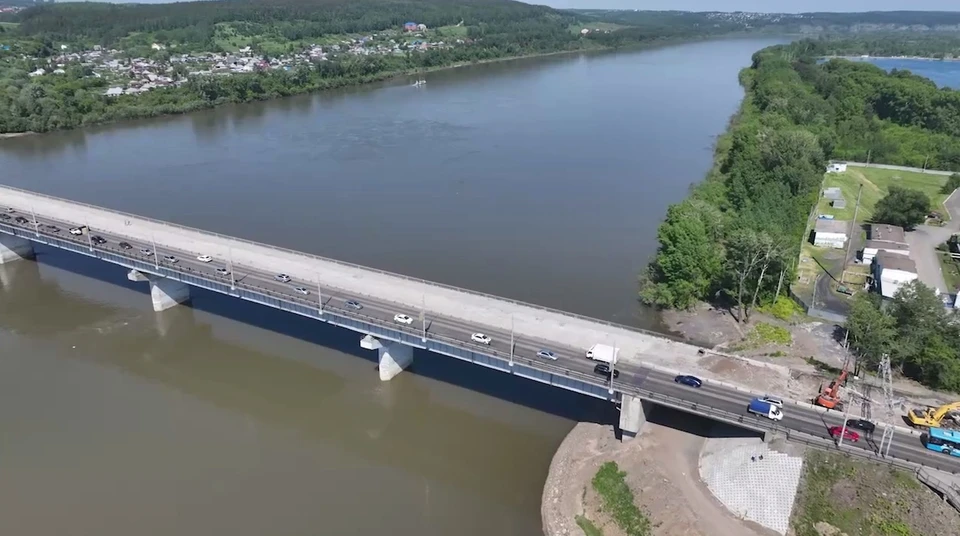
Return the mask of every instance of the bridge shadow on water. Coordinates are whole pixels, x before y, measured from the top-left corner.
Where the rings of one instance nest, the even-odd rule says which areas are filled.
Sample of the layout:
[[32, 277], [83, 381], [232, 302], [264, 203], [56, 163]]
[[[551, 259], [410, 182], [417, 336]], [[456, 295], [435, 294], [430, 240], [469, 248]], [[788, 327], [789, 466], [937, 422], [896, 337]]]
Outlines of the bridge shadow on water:
[[[616, 424], [619, 414], [614, 405], [608, 402], [572, 392], [423, 350], [414, 349], [414, 363], [402, 374], [414, 374], [574, 421], [591, 422], [610, 425]], [[184, 306], [230, 320], [257, 327], [363, 359], [370, 363], [370, 374], [377, 374], [377, 353], [363, 349], [359, 345], [361, 334], [311, 319], [217, 293], [191, 287], [191, 301]], [[37, 245], [37, 262], [78, 275], [121, 287], [142, 294], [145, 303], [149, 304], [149, 285], [129, 281], [123, 268], [93, 259]], [[176, 323], [166, 330], [166, 336], [175, 337]], [[169, 311], [156, 314], [161, 322], [168, 316]]]

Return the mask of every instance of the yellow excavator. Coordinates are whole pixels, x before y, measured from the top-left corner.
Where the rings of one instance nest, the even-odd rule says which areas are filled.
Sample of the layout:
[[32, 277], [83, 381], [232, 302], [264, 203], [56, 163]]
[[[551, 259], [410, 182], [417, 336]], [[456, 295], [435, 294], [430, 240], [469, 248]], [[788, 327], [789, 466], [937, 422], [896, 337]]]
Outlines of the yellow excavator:
[[953, 412], [960, 412], [960, 401], [944, 405], [938, 408], [932, 408], [914, 409], [909, 411], [907, 416], [911, 425], [920, 428], [934, 428], [941, 427], [941, 423], [947, 416]]

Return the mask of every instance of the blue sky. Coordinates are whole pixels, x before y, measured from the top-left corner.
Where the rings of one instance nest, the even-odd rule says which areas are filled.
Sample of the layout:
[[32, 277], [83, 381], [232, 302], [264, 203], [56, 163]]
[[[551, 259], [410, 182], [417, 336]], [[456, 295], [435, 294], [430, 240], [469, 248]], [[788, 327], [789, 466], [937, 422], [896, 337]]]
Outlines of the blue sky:
[[659, 10], [712, 11], [800, 12], [822, 11], [841, 12], [885, 11], [900, 10], [935, 11], [960, 11], [960, 0], [805, 0], [801, 1], [793, 0], [525, 0], [529, 3], [544, 4], [559, 8], [594, 8]]

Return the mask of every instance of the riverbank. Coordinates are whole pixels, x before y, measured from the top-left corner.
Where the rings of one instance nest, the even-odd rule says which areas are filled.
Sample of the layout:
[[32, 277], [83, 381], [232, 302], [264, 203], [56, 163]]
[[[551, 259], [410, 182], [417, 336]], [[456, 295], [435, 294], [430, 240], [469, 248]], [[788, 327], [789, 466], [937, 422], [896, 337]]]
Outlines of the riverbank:
[[601, 507], [601, 499], [592, 486], [592, 480], [604, 463], [614, 461], [626, 475], [624, 479], [634, 495], [636, 504], [656, 528], [656, 536], [713, 536], [717, 534], [736, 534], [742, 536], [770, 536], [771, 532], [754, 523], [741, 521], [729, 512], [711, 493], [699, 476], [700, 453], [705, 443], [703, 437], [658, 423], [683, 416], [667, 410], [659, 413], [665, 421], [648, 422], [643, 433], [632, 441], [622, 443], [615, 436], [611, 426], [579, 422], [562, 442], [552, 460], [544, 486], [541, 509], [544, 536], [580, 536], [584, 533], [577, 523], [577, 518], [586, 518], [606, 536], [619, 536], [624, 533]]
[[[184, 87], [159, 89], [133, 96], [124, 95], [110, 102], [119, 103], [116, 107], [104, 109], [102, 115], [93, 119], [85, 117], [78, 125], [39, 132], [32, 131], [0, 133], [0, 140], [25, 135], [120, 123], [125, 121], [186, 114], [197, 111], [207, 110], [230, 104], [240, 104], [269, 101], [306, 94], [319, 94], [325, 91], [355, 87], [444, 71], [453, 70], [472, 66], [577, 54], [594, 54], [630, 51], [652, 50], [691, 43], [714, 40], [723, 40], [749, 37], [751, 33], [737, 32], [719, 36], [689, 36], [610, 47], [587, 42], [574, 49], [523, 54], [470, 61], [465, 61], [425, 68], [411, 68], [399, 70], [391, 70], [355, 77], [314, 78], [304, 85], [283, 85], [280, 92], [244, 93], [244, 98], [219, 97], [209, 101], [204, 95], [187, 95], [192, 90]], [[241, 80], [276, 75], [269, 71], [265, 73], [245, 73], [229, 75], [222, 80]], [[156, 103], [144, 102], [145, 98], [155, 97]], [[256, 83], [275, 88], [276, 84]]]

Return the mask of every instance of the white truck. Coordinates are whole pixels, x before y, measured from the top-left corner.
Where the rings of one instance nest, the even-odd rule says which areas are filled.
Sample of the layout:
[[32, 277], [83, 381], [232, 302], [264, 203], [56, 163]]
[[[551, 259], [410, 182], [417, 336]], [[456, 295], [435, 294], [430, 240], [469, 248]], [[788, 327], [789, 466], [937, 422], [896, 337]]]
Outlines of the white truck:
[[613, 364], [617, 363], [620, 349], [609, 345], [601, 344], [594, 344], [586, 353], [586, 357], [589, 359], [605, 363]]

